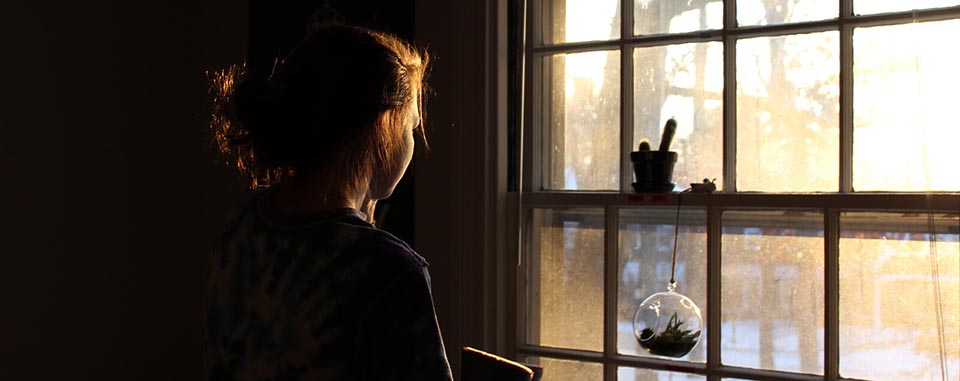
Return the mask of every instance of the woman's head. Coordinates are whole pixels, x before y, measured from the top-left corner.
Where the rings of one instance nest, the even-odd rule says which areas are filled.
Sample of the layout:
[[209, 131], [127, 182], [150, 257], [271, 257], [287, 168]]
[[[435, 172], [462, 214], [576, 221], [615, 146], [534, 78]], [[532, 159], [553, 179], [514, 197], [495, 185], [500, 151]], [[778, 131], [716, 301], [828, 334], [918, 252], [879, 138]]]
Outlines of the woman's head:
[[244, 78], [241, 68], [218, 73], [213, 79], [217, 96], [212, 124], [221, 150], [235, 161], [240, 171], [249, 177], [252, 185], [269, 185], [299, 174], [318, 174], [332, 179], [330, 192], [355, 193], [369, 188], [372, 198], [385, 198], [390, 194], [409, 162], [413, 143], [412, 130], [421, 124], [427, 57], [423, 52], [392, 36], [359, 27], [329, 26], [314, 32], [278, 64], [270, 78]]

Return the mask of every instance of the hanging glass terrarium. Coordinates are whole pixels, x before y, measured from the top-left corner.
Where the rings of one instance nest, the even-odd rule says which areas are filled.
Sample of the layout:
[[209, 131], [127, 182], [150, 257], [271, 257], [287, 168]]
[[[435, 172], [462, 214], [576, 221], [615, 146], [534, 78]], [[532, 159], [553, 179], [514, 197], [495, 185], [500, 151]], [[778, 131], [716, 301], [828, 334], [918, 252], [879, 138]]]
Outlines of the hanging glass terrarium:
[[658, 292], [645, 299], [639, 306], [635, 314], [633, 324], [634, 333], [641, 348], [654, 355], [678, 358], [686, 356], [700, 342], [702, 328], [701, 311], [690, 298], [675, 291], [676, 282], [671, 281], [666, 292]]
[[702, 316], [699, 307], [688, 297], [675, 291], [677, 283], [674, 278], [676, 267], [678, 230], [679, 230], [680, 194], [678, 194], [677, 220], [675, 224], [675, 233], [672, 257], [671, 277], [666, 292], [658, 292], [648, 297], [640, 303], [634, 317], [633, 324], [634, 334], [641, 348], [654, 355], [676, 358], [684, 357], [692, 351], [700, 341], [702, 336]]

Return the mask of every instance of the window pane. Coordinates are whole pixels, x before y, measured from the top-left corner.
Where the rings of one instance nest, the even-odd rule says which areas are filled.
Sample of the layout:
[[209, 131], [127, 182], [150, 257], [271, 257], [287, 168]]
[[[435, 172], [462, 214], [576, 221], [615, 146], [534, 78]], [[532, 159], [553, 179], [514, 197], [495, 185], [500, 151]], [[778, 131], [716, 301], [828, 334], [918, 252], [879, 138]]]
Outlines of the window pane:
[[[937, 234], [933, 253], [928, 216], [885, 213], [846, 213], [841, 216], [840, 263], [840, 367], [842, 376], [864, 379], [931, 380], [941, 378], [940, 337], [938, 331], [938, 320], [941, 316], [949, 379], [956, 379], [960, 372], [960, 242], [957, 215], [935, 215], [934, 224]], [[936, 290], [939, 285], [939, 304]]]
[[543, 380], [556, 381], [601, 381], [603, 378], [603, 369], [602, 364], [560, 359], [556, 359], [541, 357], [531, 356], [526, 358], [525, 362], [543, 367]]
[[543, 130], [543, 168], [544, 188], [562, 190], [619, 190], [620, 150], [620, 90], [619, 51], [602, 51], [549, 56], [544, 58], [542, 72], [542, 99], [541, 114]]
[[958, 161], [956, 147], [960, 139], [960, 129], [956, 118], [957, 100], [956, 92], [960, 87], [960, 77], [956, 70], [960, 65], [960, 57], [945, 39], [949, 36], [960, 36], [960, 20], [855, 29], [854, 34], [854, 118], [853, 176], [854, 188], [859, 191], [921, 191], [925, 190], [950, 191], [960, 190], [960, 171], [956, 170]]
[[541, 10], [543, 30], [542, 40], [547, 44], [557, 44], [571, 42], [617, 39], [620, 37], [620, 0], [546, 0], [541, 2]]
[[913, 0], [909, 1], [897, 0], [854, 0], [854, 13], [862, 15], [865, 14], [904, 11], [918, 9], [944, 7], [960, 5], [960, 1], [956, 0]]
[[634, 34], [639, 35], [645, 35], [671, 33], [680, 33], [711, 29], [722, 29], [723, 23], [723, 4], [721, 0], [691, 1], [661, 0], [633, 0], [635, 17], [634, 24]]
[[716, 179], [718, 186], [722, 184], [722, 134], [723, 48], [720, 42], [682, 44], [634, 49], [634, 136], [637, 142], [644, 138], [649, 140], [654, 149], [658, 148], [663, 127], [668, 119], [673, 118], [677, 121], [677, 130], [671, 150], [679, 152], [673, 178], [678, 190], [686, 188], [689, 183], [700, 182], [705, 178]]
[[788, 192], [836, 192], [839, 186], [839, 87], [838, 32], [824, 32], [780, 37], [767, 37], [739, 40], [737, 47], [737, 191]]
[[538, 209], [533, 211], [531, 257], [528, 266], [528, 344], [602, 351], [603, 343], [602, 333], [604, 252], [603, 247], [603, 210], [580, 209], [548, 210]]
[[626, 367], [619, 367], [617, 381], [695, 381], [706, 380], [706, 377], [701, 375], [666, 371], [660, 371], [649, 369], [642, 369]]
[[746, 367], [820, 374], [823, 370], [824, 288], [824, 249], [822, 215], [818, 213], [793, 211], [736, 212], [728, 211], [722, 215], [721, 326], [721, 356], [723, 364]]
[[[676, 208], [621, 209], [620, 219], [619, 250], [618, 348], [619, 353], [652, 356], [639, 347], [632, 328], [634, 315], [641, 302], [654, 293], [666, 291], [670, 278], [676, 216]], [[678, 284], [676, 291], [692, 299], [700, 307], [705, 323], [706, 315], [706, 248], [706, 212], [699, 208], [684, 208], [681, 213], [675, 278]], [[699, 336], [703, 339], [685, 359], [691, 361], [706, 362], [706, 331]]]
[[837, 18], [839, 13], [839, 4], [837, 0], [736, 0], [738, 25], [744, 26], [767, 25], [831, 19]]

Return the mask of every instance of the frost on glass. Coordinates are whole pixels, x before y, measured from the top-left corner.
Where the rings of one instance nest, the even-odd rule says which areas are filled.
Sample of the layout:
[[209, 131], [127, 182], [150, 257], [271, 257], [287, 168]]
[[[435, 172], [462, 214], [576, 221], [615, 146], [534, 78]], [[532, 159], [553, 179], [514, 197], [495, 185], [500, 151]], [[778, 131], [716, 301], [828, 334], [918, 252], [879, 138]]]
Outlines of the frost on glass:
[[957, 215], [935, 214], [931, 222], [926, 214], [906, 215], [895, 213], [846, 213], [841, 216], [840, 258], [840, 371], [842, 376], [862, 379], [939, 380], [944, 369], [951, 381], [960, 378], [960, 234], [960, 222]]
[[960, 5], [960, 1], [956, 0], [912, 0], [908, 1], [900, 0], [854, 0], [853, 6], [855, 14], [863, 15], [866, 14], [905, 11], [920, 9], [944, 7], [955, 6]]
[[765, 37], [739, 40], [737, 44], [737, 190], [769, 192], [837, 192], [839, 187], [839, 60], [837, 31], [777, 37]]
[[797, 211], [725, 211], [722, 216], [721, 261], [721, 360], [723, 364], [744, 367], [819, 374], [823, 374], [824, 292], [824, 249], [822, 215], [818, 213]]
[[549, 56], [542, 60], [541, 83], [542, 175], [544, 188], [554, 190], [619, 190], [620, 174], [620, 51], [600, 51]]
[[603, 351], [603, 277], [604, 263], [602, 210], [582, 209], [537, 209], [532, 213], [531, 236], [531, 253], [526, 264], [528, 281], [527, 342], [535, 345]]
[[680, 1], [672, 0], [634, 0], [634, 35], [645, 35], [689, 32], [712, 29], [722, 29], [723, 23], [723, 3], [719, 0]]
[[626, 367], [619, 367], [617, 374], [617, 381], [703, 381], [707, 378], [702, 375], [676, 372], [664, 371]]
[[654, 147], [658, 147], [663, 127], [668, 119], [673, 118], [677, 121], [677, 130], [671, 150], [678, 152], [678, 159], [674, 169], [673, 178], [679, 190], [686, 188], [689, 183], [700, 182], [705, 178], [717, 180], [717, 185], [722, 184], [722, 134], [723, 50], [721, 42], [706, 42], [640, 48], [634, 49], [634, 140], [648, 139]]
[[839, 14], [839, 5], [838, 0], [736, 0], [738, 25], [744, 26], [769, 25], [831, 19], [837, 18]]
[[598, 363], [583, 362], [579, 361], [531, 356], [526, 358], [525, 362], [543, 367], [544, 371], [543, 380], [560, 381], [599, 381], [603, 380], [603, 365]]
[[854, 83], [853, 186], [856, 191], [960, 191], [960, 173], [957, 169], [960, 158], [957, 154], [957, 147], [960, 142], [960, 123], [957, 118], [960, 57], [955, 48], [954, 36], [960, 36], [960, 20], [854, 29]]
[[540, 10], [542, 27], [542, 40], [546, 44], [558, 44], [574, 42], [591, 41], [616, 39], [620, 38], [620, 0], [546, 0], [541, 2]]
[[[676, 216], [676, 208], [622, 209], [620, 216], [619, 245], [619, 282], [617, 326], [618, 351], [625, 354], [651, 356], [639, 346], [633, 331], [634, 314], [642, 301], [655, 293], [665, 291], [670, 279]], [[678, 284], [676, 291], [692, 299], [702, 310], [705, 319], [706, 313], [706, 249], [706, 212], [700, 208], [684, 208], [681, 212], [677, 256], [677, 267], [675, 277]], [[684, 359], [688, 361], [706, 362], [706, 329], [701, 332], [701, 342]]]

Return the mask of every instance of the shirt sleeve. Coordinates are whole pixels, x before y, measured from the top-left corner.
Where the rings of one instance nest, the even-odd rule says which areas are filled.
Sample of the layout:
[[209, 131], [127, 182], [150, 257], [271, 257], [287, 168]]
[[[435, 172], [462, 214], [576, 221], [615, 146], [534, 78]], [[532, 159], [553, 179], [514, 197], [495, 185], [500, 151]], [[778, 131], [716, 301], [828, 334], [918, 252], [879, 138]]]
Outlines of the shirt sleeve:
[[362, 374], [361, 380], [452, 380], [451, 371], [446, 356], [431, 295], [430, 279], [425, 267], [418, 266], [400, 276], [394, 281], [388, 284], [369, 310], [362, 323], [358, 337], [357, 350], [357, 361]]

